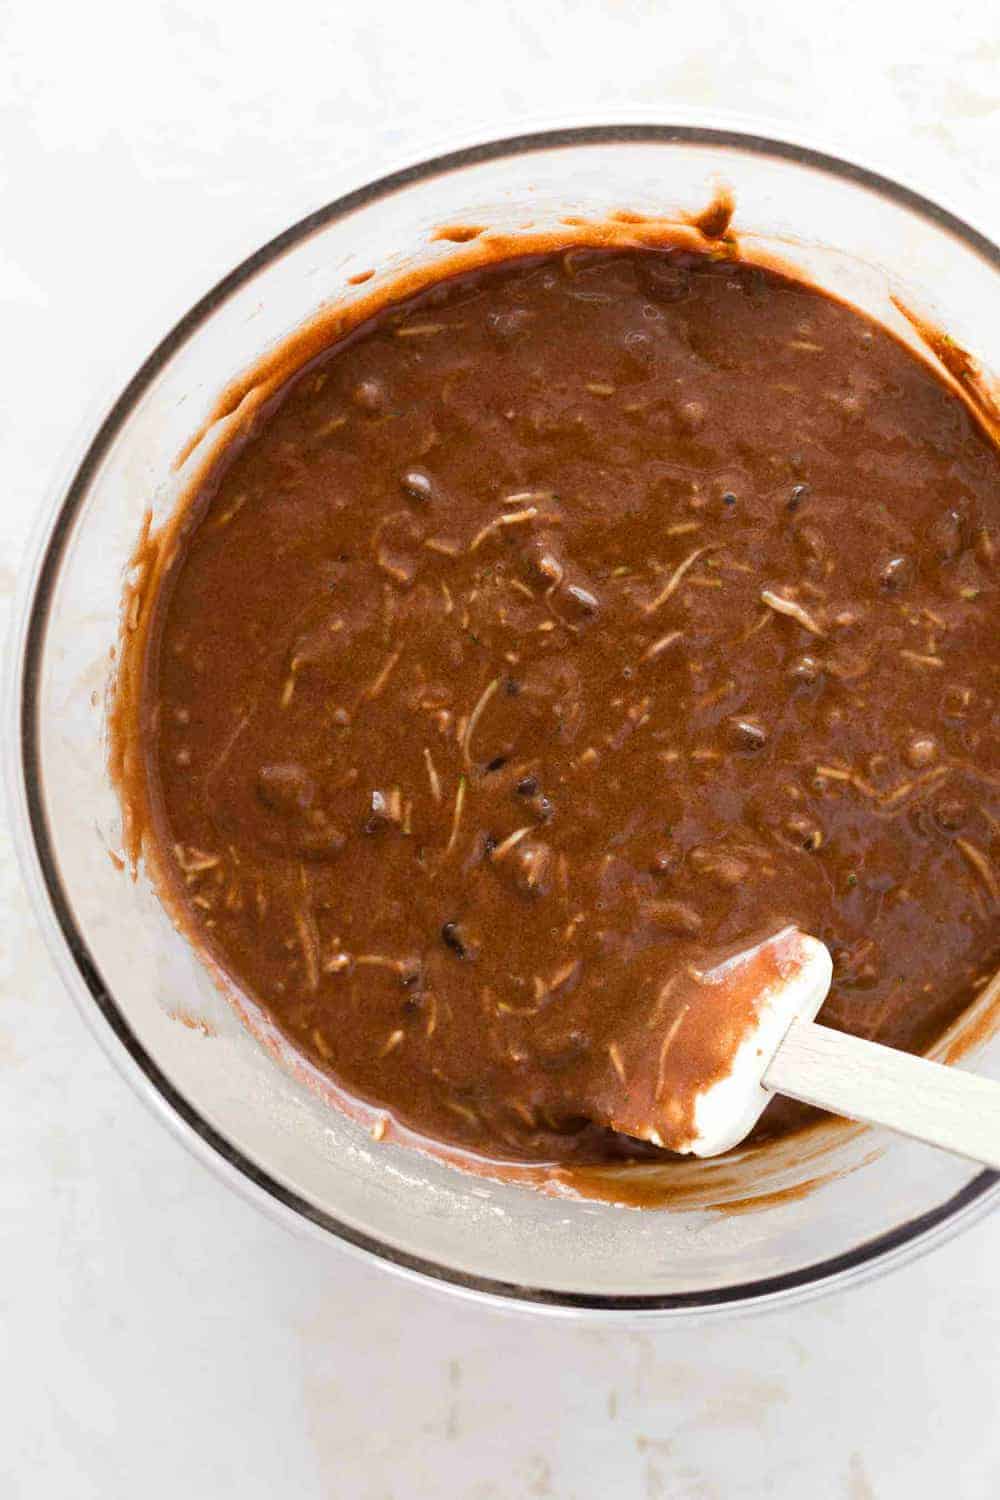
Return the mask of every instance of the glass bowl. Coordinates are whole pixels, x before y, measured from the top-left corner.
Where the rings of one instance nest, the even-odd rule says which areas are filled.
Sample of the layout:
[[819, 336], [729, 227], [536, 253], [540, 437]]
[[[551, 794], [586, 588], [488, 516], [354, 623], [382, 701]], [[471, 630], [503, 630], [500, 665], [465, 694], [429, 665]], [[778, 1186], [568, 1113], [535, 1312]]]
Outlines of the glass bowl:
[[[23, 595], [9, 674], [8, 773], [20, 858], [56, 962], [77, 1001], [121, 1069], [193, 1151], [263, 1207], [409, 1273], [474, 1295], [582, 1316], [682, 1316], [775, 1304], [860, 1278], [929, 1248], [984, 1212], [998, 1196], [996, 1175], [901, 1139], [830, 1124], [757, 1162], [745, 1155], [681, 1172], [672, 1208], [637, 1212], [609, 1202], [545, 1196], [517, 1183], [495, 1183], [370, 1136], [330, 1106], [239, 1022], [165, 915], [146, 877], [134, 881], [120, 868], [121, 813], [106, 770], [105, 696], [112, 671], [123, 581], [147, 503], [160, 519], [174, 504], [185, 475], [174, 462], [227, 383], [327, 304], [362, 294], [348, 279], [370, 269], [382, 278], [456, 254], [461, 246], [431, 236], [441, 224], [486, 225], [516, 234], [622, 211], [668, 217], [699, 209], [722, 180], [736, 192], [735, 229], [748, 253], [789, 262], [919, 345], [900, 303], [942, 328], [987, 367], [1000, 357], [1000, 252], [986, 237], [935, 203], [863, 168], [794, 144], [726, 129], [629, 124], [566, 128], [475, 145], [394, 173], [331, 202], [253, 254], [200, 300], [152, 353], [113, 405], [55, 497]], [[982, 1017], [961, 1023], [940, 1049], [955, 1055], [976, 1037], [968, 1063], [1000, 1078], [1000, 1047]]]

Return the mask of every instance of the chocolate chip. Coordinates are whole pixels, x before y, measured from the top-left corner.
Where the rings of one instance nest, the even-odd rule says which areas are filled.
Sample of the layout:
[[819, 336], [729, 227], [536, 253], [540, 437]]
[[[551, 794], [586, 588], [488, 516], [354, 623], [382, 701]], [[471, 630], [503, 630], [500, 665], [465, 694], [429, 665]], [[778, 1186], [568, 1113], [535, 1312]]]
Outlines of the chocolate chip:
[[767, 732], [762, 726], [750, 720], [742, 719], [736, 719], [731, 722], [730, 731], [732, 739], [737, 749], [756, 752], [763, 748], [767, 741]]
[[961, 828], [967, 820], [969, 815], [968, 805], [960, 798], [945, 798], [938, 802], [934, 810], [935, 819], [940, 828], [949, 832], [953, 832]]
[[922, 769], [933, 764], [938, 759], [938, 745], [932, 736], [925, 734], [919, 734], [912, 737], [905, 750], [905, 759], [910, 766], [915, 769]]
[[441, 931], [441, 937], [446, 946], [460, 958], [464, 959], [469, 955], [463, 941], [458, 923], [450, 921], [443, 924]]
[[816, 659], [806, 654], [797, 659], [791, 669], [791, 674], [798, 683], [808, 686], [813, 685], [819, 681], [822, 676], [822, 668]]
[[353, 392], [354, 403], [363, 410], [372, 413], [380, 412], [386, 405], [386, 392], [381, 382], [372, 378], [368, 378], [361, 381], [355, 388]]
[[386, 828], [390, 821], [386, 799], [381, 791], [375, 790], [371, 793], [370, 806], [370, 814], [363, 826], [363, 831], [369, 835], [377, 834]]
[[895, 593], [907, 587], [914, 581], [915, 569], [912, 559], [906, 556], [898, 556], [889, 560], [881, 571], [880, 578], [883, 587]]
[[707, 411], [703, 402], [696, 400], [690, 400], [683, 403], [678, 412], [678, 419], [682, 428], [691, 433], [697, 433], [703, 428], [707, 415]]
[[435, 491], [434, 484], [430, 476], [422, 469], [415, 468], [407, 471], [401, 476], [401, 485], [406, 494], [416, 500], [426, 503], [431, 501], [434, 497]]
[[811, 819], [802, 815], [795, 815], [786, 819], [784, 827], [791, 841], [807, 852], [815, 852], [820, 849], [823, 843], [823, 832]]
[[965, 542], [963, 518], [959, 512], [953, 509], [948, 509], [932, 523], [929, 529], [929, 537], [941, 561], [949, 562], [955, 560], [963, 550]]
[[501, 347], [507, 347], [526, 331], [533, 317], [532, 311], [522, 308], [513, 308], [508, 310], [494, 312], [488, 315], [486, 322], [490, 334]]
[[304, 767], [296, 763], [284, 763], [263, 766], [258, 772], [256, 788], [258, 797], [267, 807], [286, 815], [304, 812], [312, 806], [316, 791], [315, 781]]
[[670, 850], [661, 850], [654, 855], [649, 866], [650, 873], [654, 875], [666, 875], [672, 873], [677, 867], [680, 857], [676, 851]]

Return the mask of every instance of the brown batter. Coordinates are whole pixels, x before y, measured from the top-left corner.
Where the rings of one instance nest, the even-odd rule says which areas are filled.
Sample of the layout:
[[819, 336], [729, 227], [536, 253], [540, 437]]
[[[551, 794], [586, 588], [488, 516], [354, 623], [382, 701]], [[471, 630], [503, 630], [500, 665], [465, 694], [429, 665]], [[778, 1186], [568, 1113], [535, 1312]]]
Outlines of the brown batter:
[[[191, 506], [178, 555], [153, 603], [138, 721], [151, 832], [193, 939], [339, 1084], [424, 1136], [496, 1159], [576, 1163], [661, 1154], [595, 1124], [643, 1028], [658, 1040], [676, 1016], [679, 976], [791, 923], [828, 943], [836, 967], [825, 1023], [904, 1048], [923, 1049], [966, 1006], [1000, 960], [1000, 724], [995, 604], [1000, 521], [1000, 458], [960, 400], [900, 343], [852, 310], [773, 272], [684, 250], [578, 250], [470, 272], [388, 308], [312, 362], [282, 393]], [[757, 1134], [783, 1133], [807, 1118], [802, 1107], [777, 1100]]]

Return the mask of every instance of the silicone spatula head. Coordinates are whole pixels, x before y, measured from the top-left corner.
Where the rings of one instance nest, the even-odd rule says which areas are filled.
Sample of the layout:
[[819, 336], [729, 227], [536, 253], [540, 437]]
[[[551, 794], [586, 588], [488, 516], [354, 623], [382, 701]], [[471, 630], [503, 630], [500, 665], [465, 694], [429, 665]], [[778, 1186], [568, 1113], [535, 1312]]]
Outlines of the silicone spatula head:
[[712, 1157], [740, 1143], [756, 1123], [772, 1095], [763, 1085], [763, 1077], [793, 1020], [813, 1020], [822, 1005], [832, 980], [832, 962], [827, 948], [815, 938], [789, 927], [705, 970], [689, 969], [666, 980], [662, 1003], [657, 1005], [655, 1029], [640, 1026], [618, 1044], [618, 1065], [596, 1101], [595, 1115], [617, 1131], [681, 1153]]

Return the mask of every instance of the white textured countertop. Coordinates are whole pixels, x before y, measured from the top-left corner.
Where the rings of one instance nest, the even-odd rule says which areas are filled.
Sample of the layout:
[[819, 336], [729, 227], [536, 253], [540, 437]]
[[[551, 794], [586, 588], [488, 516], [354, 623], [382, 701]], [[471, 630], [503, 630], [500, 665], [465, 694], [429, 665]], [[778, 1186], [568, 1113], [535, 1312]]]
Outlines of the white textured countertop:
[[[933, 1256], [860, 1290], [766, 1318], [642, 1333], [591, 1331], [486, 1311], [401, 1282], [332, 1246], [302, 1242], [248, 1207], [193, 1161], [136, 1100], [94, 1044], [61, 988], [29, 915], [6, 832], [0, 827], [0, 1494], [7, 1500], [217, 1500], [433, 1500], [608, 1499], [613, 1500], [917, 1500], [947, 1492], [960, 1500], [994, 1500], [1000, 1490], [1000, 1432], [994, 1419], [1000, 1368], [1000, 1218], [987, 1222]], [[841, 143], [951, 200], [997, 232], [1000, 161], [1000, 37], [989, 5], [824, 4], [584, 0], [365, 6], [90, 0], [14, 0], [0, 10], [1, 368], [0, 612], [7, 613], [28, 534], [55, 466], [94, 390], [123, 381], [136, 354], [244, 251], [345, 187], [458, 135], [510, 133], [527, 118], [625, 107], [669, 120], [680, 109], [764, 113], [792, 132]]]

